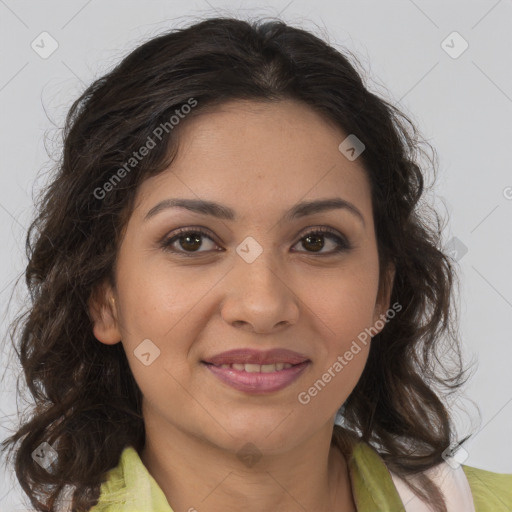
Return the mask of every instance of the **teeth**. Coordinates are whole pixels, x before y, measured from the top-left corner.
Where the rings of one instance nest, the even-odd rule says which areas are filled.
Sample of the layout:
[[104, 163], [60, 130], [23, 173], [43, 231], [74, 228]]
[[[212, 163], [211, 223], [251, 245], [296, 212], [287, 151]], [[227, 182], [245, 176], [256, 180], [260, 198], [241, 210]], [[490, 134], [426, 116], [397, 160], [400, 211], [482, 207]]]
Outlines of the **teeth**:
[[233, 364], [223, 364], [219, 366], [222, 368], [231, 368], [240, 371], [244, 371], [250, 373], [269, 373], [289, 368], [293, 365], [289, 363], [280, 363], [260, 365], [256, 364], [241, 364], [235, 363]]

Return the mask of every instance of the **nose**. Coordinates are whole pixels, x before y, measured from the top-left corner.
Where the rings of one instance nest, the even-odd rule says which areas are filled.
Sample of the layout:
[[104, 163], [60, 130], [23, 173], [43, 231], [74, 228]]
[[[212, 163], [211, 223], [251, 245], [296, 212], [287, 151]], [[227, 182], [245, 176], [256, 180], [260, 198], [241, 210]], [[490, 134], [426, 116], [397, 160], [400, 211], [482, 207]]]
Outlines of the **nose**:
[[291, 279], [284, 270], [273, 263], [270, 251], [264, 251], [253, 263], [248, 263], [241, 258], [237, 257], [233, 268], [225, 281], [226, 295], [221, 308], [221, 315], [225, 321], [236, 327], [258, 333], [274, 332], [287, 326], [293, 325], [298, 321], [300, 309], [299, 308], [300, 302], [293, 290]]

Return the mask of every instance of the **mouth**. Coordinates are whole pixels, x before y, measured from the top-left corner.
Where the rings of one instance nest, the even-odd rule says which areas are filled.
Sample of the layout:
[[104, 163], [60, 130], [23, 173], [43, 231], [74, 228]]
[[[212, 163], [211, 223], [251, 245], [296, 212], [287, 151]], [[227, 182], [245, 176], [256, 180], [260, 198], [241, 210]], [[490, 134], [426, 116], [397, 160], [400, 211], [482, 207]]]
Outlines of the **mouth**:
[[231, 364], [225, 363], [218, 365], [204, 361], [201, 362], [209, 371], [215, 377], [225, 384], [240, 391], [251, 394], [264, 394], [278, 391], [287, 387], [293, 383], [309, 366], [312, 361], [309, 360], [294, 364], [280, 362], [269, 364], [265, 364], [261, 365], [252, 363], [233, 363]]

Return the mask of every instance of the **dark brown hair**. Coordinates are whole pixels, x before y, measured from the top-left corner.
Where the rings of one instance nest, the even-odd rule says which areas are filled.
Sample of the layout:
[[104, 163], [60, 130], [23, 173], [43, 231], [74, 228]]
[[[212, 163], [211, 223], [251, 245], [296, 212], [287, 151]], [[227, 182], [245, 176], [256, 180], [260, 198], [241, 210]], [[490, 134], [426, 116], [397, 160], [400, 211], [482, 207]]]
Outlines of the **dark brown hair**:
[[[334, 426], [333, 441], [344, 450], [349, 437], [365, 440], [377, 449], [390, 469], [402, 477], [413, 476], [443, 461], [442, 452], [455, 442], [455, 429], [442, 399], [466, 382], [451, 298], [456, 276], [452, 261], [440, 248], [442, 229], [437, 212], [425, 203], [421, 210], [419, 200], [426, 189], [424, 175], [428, 167], [435, 173], [435, 158], [429, 157], [414, 124], [392, 104], [369, 91], [356, 68], [358, 59], [334, 48], [313, 34], [278, 20], [244, 21], [231, 18], [212, 18], [153, 38], [135, 49], [114, 68], [89, 86], [70, 108], [64, 129], [62, 154], [53, 177], [37, 201], [38, 212], [25, 238], [28, 263], [24, 276], [30, 293], [30, 306], [12, 323], [10, 333], [35, 405], [30, 416], [1, 446], [15, 448], [14, 468], [20, 484], [38, 511], [51, 511], [64, 484], [76, 486], [73, 510], [86, 511], [96, 503], [104, 473], [117, 465], [122, 450], [130, 444], [140, 451], [145, 441], [140, 392], [129, 367], [121, 342], [110, 347], [95, 340], [87, 302], [105, 280], [115, 286], [114, 271], [120, 236], [132, 210], [135, 194], [142, 181], [165, 170], [177, 152], [180, 129], [189, 118], [234, 99], [274, 102], [289, 98], [304, 103], [348, 134], [355, 134], [367, 147], [360, 157], [370, 180], [381, 275], [380, 288], [387, 286], [383, 275], [391, 262], [397, 269], [391, 292], [391, 303], [398, 302], [403, 308], [373, 340], [362, 376], [343, 406], [344, 427]], [[119, 168], [164, 125], [162, 139], [147, 156], [120, 177]], [[58, 450], [58, 457], [49, 472], [35, 463], [30, 454], [44, 441]], [[446, 512], [441, 492], [421, 474], [415, 492]], [[169, 118], [192, 100], [197, 103], [177, 125], [169, 128]]]

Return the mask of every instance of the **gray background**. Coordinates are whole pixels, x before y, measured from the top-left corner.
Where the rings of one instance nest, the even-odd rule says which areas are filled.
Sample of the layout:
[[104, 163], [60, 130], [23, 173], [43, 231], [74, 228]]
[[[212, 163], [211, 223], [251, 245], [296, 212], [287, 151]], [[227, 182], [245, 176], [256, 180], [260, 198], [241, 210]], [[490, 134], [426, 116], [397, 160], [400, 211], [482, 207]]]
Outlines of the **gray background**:
[[[510, 155], [512, 100], [512, 0], [434, 1], [407, 0], [383, 1], [288, 0], [271, 2], [171, 1], [42, 1], [0, 0], [0, 123], [1, 127], [0, 206], [0, 301], [3, 333], [25, 291], [22, 286], [14, 295], [9, 312], [6, 308], [16, 279], [24, 269], [24, 236], [32, 215], [32, 196], [44, 183], [44, 176], [36, 179], [38, 172], [49, 169], [52, 163], [47, 154], [58, 157], [59, 129], [72, 100], [94, 79], [102, 75], [135, 46], [165, 29], [185, 26], [204, 17], [215, 15], [235, 15], [241, 17], [280, 16], [290, 23], [310, 30], [339, 47], [356, 52], [369, 76], [367, 87], [392, 101], [410, 116], [438, 152], [440, 174], [434, 191], [427, 199], [438, 206], [448, 219], [445, 231], [445, 243], [457, 246], [461, 280], [460, 309], [461, 334], [466, 362], [475, 359], [479, 362], [464, 394], [451, 407], [461, 436], [474, 426], [480, 432], [464, 446], [469, 455], [464, 463], [492, 471], [512, 473], [512, 371], [512, 339], [509, 322], [512, 317], [512, 228], [512, 178]], [[17, 414], [13, 379], [0, 382], [0, 437], [4, 438]], [[0, 471], [0, 511], [25, 510], [14, 476], [2, 467]], [[58, 43], [58, 48], [47, 60], [40, 57], [30, 46], [46, 30]], [[455, 30], [470, 44], [462, 55], [452, 58], [441, 44]], [[453, 53], [461, 47], [459, 41], [447, 39]], [[11, 376], [19, 370], [11, 368]]]

